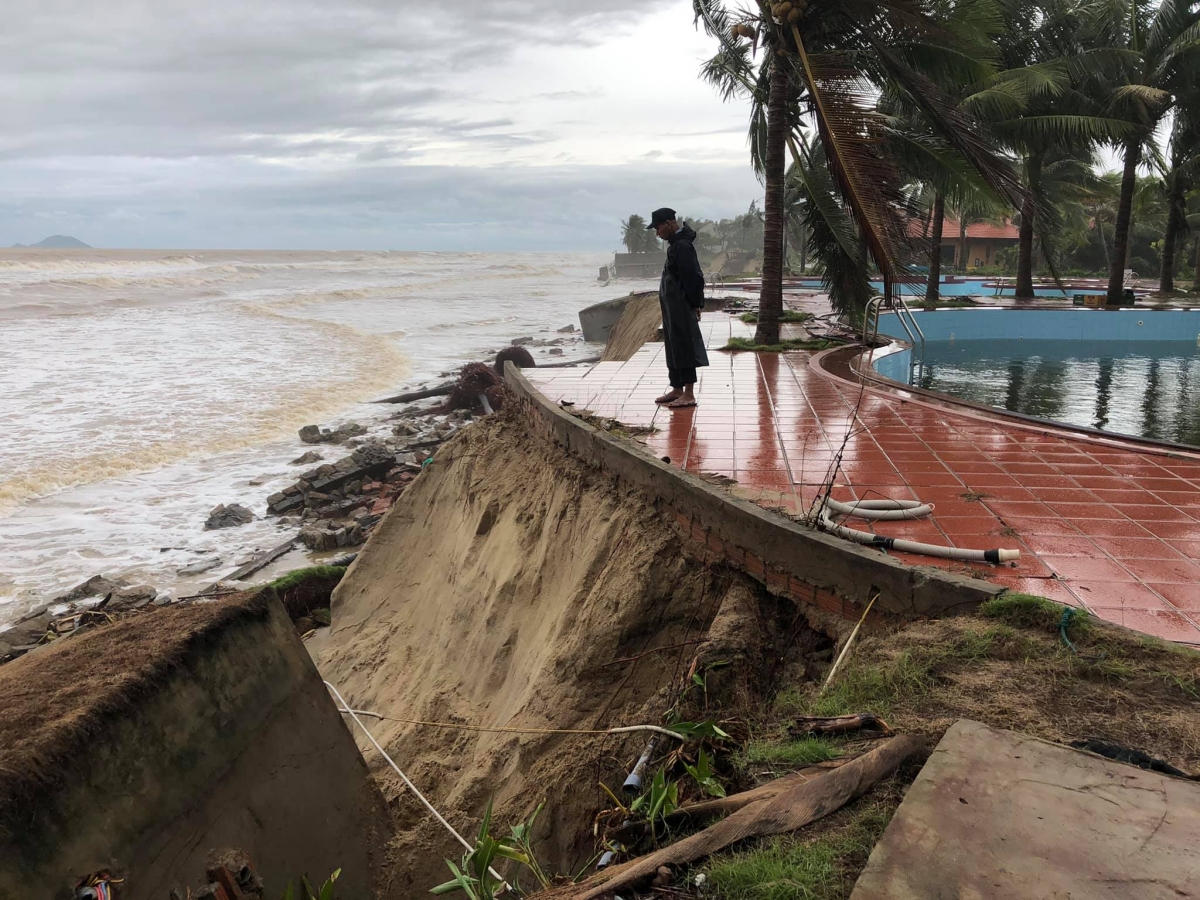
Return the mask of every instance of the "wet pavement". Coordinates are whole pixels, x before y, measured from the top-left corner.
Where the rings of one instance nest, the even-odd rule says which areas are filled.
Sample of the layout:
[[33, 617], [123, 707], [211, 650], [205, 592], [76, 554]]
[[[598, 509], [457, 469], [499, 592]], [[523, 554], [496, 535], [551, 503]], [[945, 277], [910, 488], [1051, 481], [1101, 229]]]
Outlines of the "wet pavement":
[[[667, 410], [653, 402], [667, 388], [661, 344], [648, 343], [627, 362], [601, 362], [589, 368], [525, 370], [531, 382], [549, 398], [654, 431], [640, 438], [659, 456], [694, 473], [736, 480], [735, 493], [791, 517], [802, 517], [821, 494], [841, 453], [832, 495], [837, 499], [916, 499], [936, 505], [932, 516], [923, 520], [879, 523], [878, 532], [887, 536], [974, 549], [1020, 549], [1018, 564], [992, 567], [900, 553], [891, 555], [910, 564], [939, 566], [1086, 609], [1100, 617], [1172, 641], [1200, 645], [1200, 454], [1159, 453], [1119, 438], [1098, 439], [921, 402], [910, 395], [863, 388], [813, 364], [814, 353], [799, 351], [776, 354], [720, 351], [730, 337], [753, 337], [753, 327], [727, 315], [708, 313], [702, 325], [710, 352], [710, 366], [700, 370], [697, 409]], [[863, 520], [849, 520], [853, 527], [872, 530]]]

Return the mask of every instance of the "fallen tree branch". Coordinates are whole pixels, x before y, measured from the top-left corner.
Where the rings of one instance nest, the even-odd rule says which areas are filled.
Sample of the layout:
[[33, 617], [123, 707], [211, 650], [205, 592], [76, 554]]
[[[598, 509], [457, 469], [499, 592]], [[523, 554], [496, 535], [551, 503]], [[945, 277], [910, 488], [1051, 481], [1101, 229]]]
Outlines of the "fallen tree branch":
[[[812, 779], [847, 764], [850, 760], [832, 760], [813, 765], [773, 780], [750, 790], [720, 798], [703, 801], [679, 808], [663, 819], [667, 825], [674, 826], [684, 821], [695, 822], [735, 812], [752, 803], [772, 798]], [[628, 843], [642, 835], [650, 833], [650, 822], [640, 821], [623, 826], [610, 836], [622, 843]]]
[[832, 717], [798, 717], [788, 731], [790, 736], [841, 734], [862, 730], [875, 730], [887, 735], [894, 733], [884, 720], [870, 712]]
[[535, 895], [542, 900], [591, 900], [655, 875], [659, 867], [691, 863], [747, 838], [793, 831], [829, 814], [866, 792], [875, 784], [922, 751], [925, 740], [916, 734], [898, 737], [828, 773], [801, 783], [771, 798], [754, 802], [706, 829], [653, 853], [604, 870], [579, 884], [560, 887]]
[[409, 392], [373, 401], [375, 403], [401, 404], [434, 397], [448, 395], [454, 388], [457, 382], [449, 382], [444, 384], [421, 390]]

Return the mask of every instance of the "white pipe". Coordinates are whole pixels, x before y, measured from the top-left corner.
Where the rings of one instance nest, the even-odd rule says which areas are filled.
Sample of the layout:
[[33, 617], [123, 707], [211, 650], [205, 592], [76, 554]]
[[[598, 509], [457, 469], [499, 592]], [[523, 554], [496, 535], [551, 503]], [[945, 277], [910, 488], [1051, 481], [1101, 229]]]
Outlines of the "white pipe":
[[931, 514], [934, 508], [933, 504], [924, 504], [919, 501], [903, 500], [867, 500], [845, 503], [829, 498], [826, 502], [827, 507], [840, 514], [871, 520], [905, 520], [922, 518]]
[[[993, 549], [989, 550], [974, 550], [934, 545], [888, 537], [854, 529], [833, 521], [827, 509], [821, 509], [820, 523], [823, 529], [855, 542], [874, 547], [942, 558], [974, 562], [985, 562], [995, 564], [1018, 560], [1020, 556], [1020, 550]], [[828, 500], [830, 506], [838, 501]]]

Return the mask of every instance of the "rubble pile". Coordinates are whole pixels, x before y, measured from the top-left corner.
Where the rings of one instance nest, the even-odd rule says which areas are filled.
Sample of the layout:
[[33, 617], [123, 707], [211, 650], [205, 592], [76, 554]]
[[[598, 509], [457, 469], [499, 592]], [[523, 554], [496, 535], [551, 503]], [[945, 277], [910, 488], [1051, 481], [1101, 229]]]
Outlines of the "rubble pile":
[[[455, 410], [443, 415], [442, 408], [409, 407], [392, 416], [392, 435], [385, 437], [354, 438], [349, 441], [356, 445], [350, 455], [336, 462], [326, 462], [301, 474], [295, 483], [268, 497], [268, 513], [279, 516], [298, 516], [303, 523], [298, 538], [310, 551], [326, 551], [361, 545], [384, 514], [420, 472], [437, 447], [473, 417], [469, 411]], [[339, 428], [338, 432], [363, 434], [352, 424]], [[311, 433], [314, 426], [307, 426], [300, 434]]]

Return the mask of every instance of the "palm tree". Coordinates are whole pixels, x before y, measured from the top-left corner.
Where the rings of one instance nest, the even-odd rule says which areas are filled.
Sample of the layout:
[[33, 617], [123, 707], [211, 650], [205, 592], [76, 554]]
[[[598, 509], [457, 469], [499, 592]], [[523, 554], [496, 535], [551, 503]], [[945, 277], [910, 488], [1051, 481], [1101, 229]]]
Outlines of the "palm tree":
[[1162, 0], [1154, 9], [1144, 0], [1097, 0], [1092, 21], [1093, 27], [1114, 46], [1122, 50], [1127, 61], [1115, 69], [1110, 101], [1114, 113], [1130, 123], [1133, 131], [1119, 144], [1124, 160], [1120, 198], [1116, 216], [1108, 294], [1110, 302], [1119, 300], [1122, 296], [1132, 217], [1133, 196], [1137, 186], [1137, 171], [1147, 152], [1156, 153], [1153, 137], [1166, 116], [1177, 104], [1180, 93], [1200, 66], [1200, 7], [1195, 0]]
[[[874, 96], [886, 87], [922, 113], [930, 131], [995, 190], [1017, 201], [1024, 195], [1014, 174], [973, 120], [938, 86], [966, 73], [973, 82], [987, 76], [987, 47], [964, 14], [933, 20], [920, 0], [844, 0], [828, 6], [790, 0], [771, 5], [759, 0], [751, 10], [732, 13], [718, 0], [693, 0], [698, 19], [721, 46], [703, 72], [727, 98], [743, 95], [751, 100], [750, 138], [752, 160], [765, 177], [767, 218], [764, 239], [764, 285], [756, 341], [777, 342], [782, 271], [773, 264], [782, 243], [784, 148], [789, 144], [807, 195], [805, 209], [814, 251], [840, 254], [832, 268], [866, 277], [865, 258], [868, 254], [883, 276], [885, 300], [893, 300], [896, 279], [908, 254], [907, 208], [902, 194], [904, 175], [886, 152], [886, 119], [874, 107]], [[819, 147], [801, 143], [800, 124], [805, 115], [815, 122]], [[831, 259], [823, 260], [832, 301], [839, 302], [831, 275]], [[833, 178], [831, 195], [822, 174], [809, 168], [823, 164]], [[865, 246], [866, 254], [853, 253], [851, 234]], [[814, 228], [813, 215], [826, 219], [820, 229]], [[755, 61], [760, 44], [765, 52]]]
[[647, 248], [647, 239], [649, 235], [645, 220], [640, 215], [632, 214], [622, 225], [622, 242], [629, 253], [645, 252]]
[[1020, 207], [1016, 291], [1017, 298], [1032, 298], [1035, 238], [1054, 274], [1054, 253], [1059, 219], [1043, 178], [1051, 161], [1090, 155], [1099, 142], [1116, 140], [1129, 132], [1128, 124], [1106, 113], [1099, 99], [1104, 94], [1098, 79], [1114, 63], [1115, 53], [1109, 48], [1092, 46], [1093, 36], [1082, 25], [1087, 4], [1096, 0], [1000, 0], [1005, 26], [996, 41], [1003, 69], [969, 90], [962, 105], [988, 122], [990, 133], [1020, 159], [1026, 195]]
[[1168, 215], [1161, 248], [1160, 292], [1174, 292], [1174, 277], [1177, 243], [1188, 230], [1187, 199], [1189, 193], [1197, 182], [1197, 175], [1200, 171], [1200, 111], [1195, 104], [1200, 102], [1200, 92], [1196, 92], [1194, 102], [1180, 107], [1175, 116], [1170, 145], [1170, 168], [1165, 177], [1165, 184]]
[[930, 242], [930, 253], [929, 272], [927, 282], [926, 303], [930, 305], [936, 304], [939, 296], [940, 285], [942, 245], [946, 199], [944, 191], [938, 190], [935, 196], [932, 214], [932, 232]]

